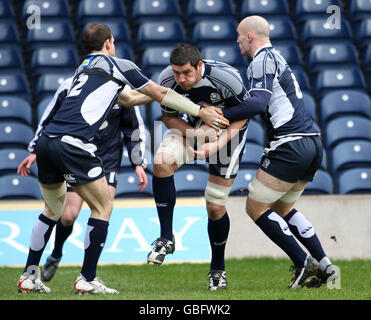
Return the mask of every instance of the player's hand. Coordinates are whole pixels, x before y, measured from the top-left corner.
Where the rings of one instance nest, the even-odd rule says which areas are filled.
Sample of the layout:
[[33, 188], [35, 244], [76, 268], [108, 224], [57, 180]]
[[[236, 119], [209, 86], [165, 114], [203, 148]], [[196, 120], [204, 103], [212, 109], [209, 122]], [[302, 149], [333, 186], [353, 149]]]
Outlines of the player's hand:
[[224, 119], [223, 112], [218, 108], [213, 106], [205, 105], [204, 106], [204, 107], [200, 109], [198, 116], [202, 119], [204, 123], [217, 130], [222, 129], [223, 129], [229, 126], [229, 122], [225, 117]]
[[19, 165], [17, 170], [17, 174], [21, 174], [22, 177], [27, 176], [30, 174], [30, 168], [32, 165], [36, 160], [36, 154], [31, 154], [23, 160]]
[[142, 166], [136, 166], [135, 168], [135, 172], [138, 178], [139, 182], [137, 185], [139, 187], [138, 190], [142, 192], [147, 186], [148, 184], [148, 179], [146, 174], [145, 171]]
[[220, 131], [217, 130], [213, 128], [206, 124], [202, 124], [200, 127], [195, 130], [195, 135], [197, 139], [202, 141], [209, 142], [213, 142], [217, 140], [219, 135]]
[[190, 146], [189, 145], [188, 149], [191, 153], [197, 159], [203, 160], [209, 158], [209, 156], [213, 154], [218, 151], [218, 142], [216, 141], [211, 143], [206, 143], [201, 146], [196, 150]]

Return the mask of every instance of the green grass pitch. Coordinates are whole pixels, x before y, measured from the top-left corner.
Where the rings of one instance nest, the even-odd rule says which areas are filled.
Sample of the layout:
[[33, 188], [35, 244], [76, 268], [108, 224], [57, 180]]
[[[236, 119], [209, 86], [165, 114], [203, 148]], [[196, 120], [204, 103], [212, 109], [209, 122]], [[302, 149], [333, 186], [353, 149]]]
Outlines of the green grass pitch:
[[0, 300], [97, 300], [113, 299], [124, 300], [371, 300], [371, 260], [336, 260], [332, 262], [340, 268], [341, 274], [340, 283], [334, 285], [341, 288], [328, 289], [325, 285], [318, 289], [303, 288], [289, 291], [287, 287], [291, 278], [291, 274], [288, 270], [291, 264], [288, 259], [258, 258], [247, 258], [243, 259], [227, 259], [226, 266], [229, 287], [224, 291], [210, 292], [207, 288], [209, 263], [189, 263], [171, 264], [165, 262], [162, 266], [148, 265], [98, 265], [97, 274], [107, 285], [120, 291], [119, 295], [75, 295], [73, 285], [81, 269], [79, 266], [61, 266], [53, 280], [45, 284], [51, 288], [52, 292], [48, 294], [24, 293], [18, 293], [16, 285], [22, 270], [21, 268], [7, 267], [0, 267], [1, 283]]

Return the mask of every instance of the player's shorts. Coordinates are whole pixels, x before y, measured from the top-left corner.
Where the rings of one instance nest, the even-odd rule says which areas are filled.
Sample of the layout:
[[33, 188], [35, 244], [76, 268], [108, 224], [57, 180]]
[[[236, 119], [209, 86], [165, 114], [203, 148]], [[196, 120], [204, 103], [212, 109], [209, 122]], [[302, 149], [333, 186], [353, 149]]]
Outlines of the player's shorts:
[[41, 184], [54, 184], [65, 181], [64, 180], [72, 186], [80, 186], [92, 182], [105, 176], [101, 159], [92, 153], [62, 141], [64, 137], [51, 138], [45, 135], [41, 135], [37, 142], [37, 147], [36, 149], [39, 180]]
[[295, 183], [299, 180], [308, 181], [308, 182], [313, 181], [314, 175], [321, 165], [323, 154], [322, 144], [320, 135], [308, 136], [297, 137], [297, 139], [285, 142], [283, 139], [291, 139], [294, 137], [285, 138], [275, 141], [271, 141], [269, 145], [265, 150], [261, 160], [260, 167], [262, 170], [281, 180], [286, 181], [291, 183]]
[[[212, 155], [207, 159], [209, 166], [209, 174], [221, 177], [227, 179], [232, 179], [236, 177], [245, 146], [247, 131], [247, 124], [244, 127], [240, 129], [239, 133], [220, 150], [216, 153]], [[178, 166], [179, 169], [183, 164], [192, 162], [194, 159], [192, 154], [188, 151], [183, 138], [172, 133], [170, 133], [164, 137], [158, 148], [157, 153], [162, 152], [168, 153], [173, 155]]]
[[[118, 170], [116, 171], [105, 171], [105, 175], [107, 182], [107, 184], [115, 188], [117, 187], [117, 174]], [[67, 183], [67, 192], [74, 192], [74, 191], [69, 183]]]

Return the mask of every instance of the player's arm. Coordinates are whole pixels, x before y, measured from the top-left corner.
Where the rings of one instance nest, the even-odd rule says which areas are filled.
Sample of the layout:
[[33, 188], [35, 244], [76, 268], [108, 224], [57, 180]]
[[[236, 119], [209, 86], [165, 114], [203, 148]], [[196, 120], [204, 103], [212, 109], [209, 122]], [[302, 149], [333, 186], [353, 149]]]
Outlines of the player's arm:
[[150, 103], [150, 102], [154, 101], [152, 98], [135, 90], [130, 90], [128, 91], [122, 91], [118, 99], [118, 104], [125, 107], [132, 107]]

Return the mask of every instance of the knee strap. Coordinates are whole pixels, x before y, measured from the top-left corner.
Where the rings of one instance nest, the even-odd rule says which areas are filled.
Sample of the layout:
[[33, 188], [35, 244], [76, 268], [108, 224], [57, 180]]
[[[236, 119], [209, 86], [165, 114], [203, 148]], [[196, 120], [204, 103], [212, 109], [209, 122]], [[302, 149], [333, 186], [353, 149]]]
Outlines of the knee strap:
[[248, 195], [251, 199], [264, 203], [273, 203], [280, 199], [285, 193], [286, 192], [282, 192], [274, 190], [266, 186], [258, 180], [255, 177], [252, 182], [248, 185], [249, 194]]
[[53, 214], [53, 215], [54, 216], [49, 218], [56, 221], [62, 216], [64, 210], [66, 201], [66, 197], [65, 196], [63, 203], [59, 198], [65, 194], [66, 194], [67, 190], [66, 183], [64, 183], [57, 189], [49, 190], [51, 189], [46, 189], [41, 186], [41, 192], [45, 201], [45, 202]]
[[218, 205], [225, 206], [231, 187], [222, 186], [208, 181], [204, 196], [207, 201]]

